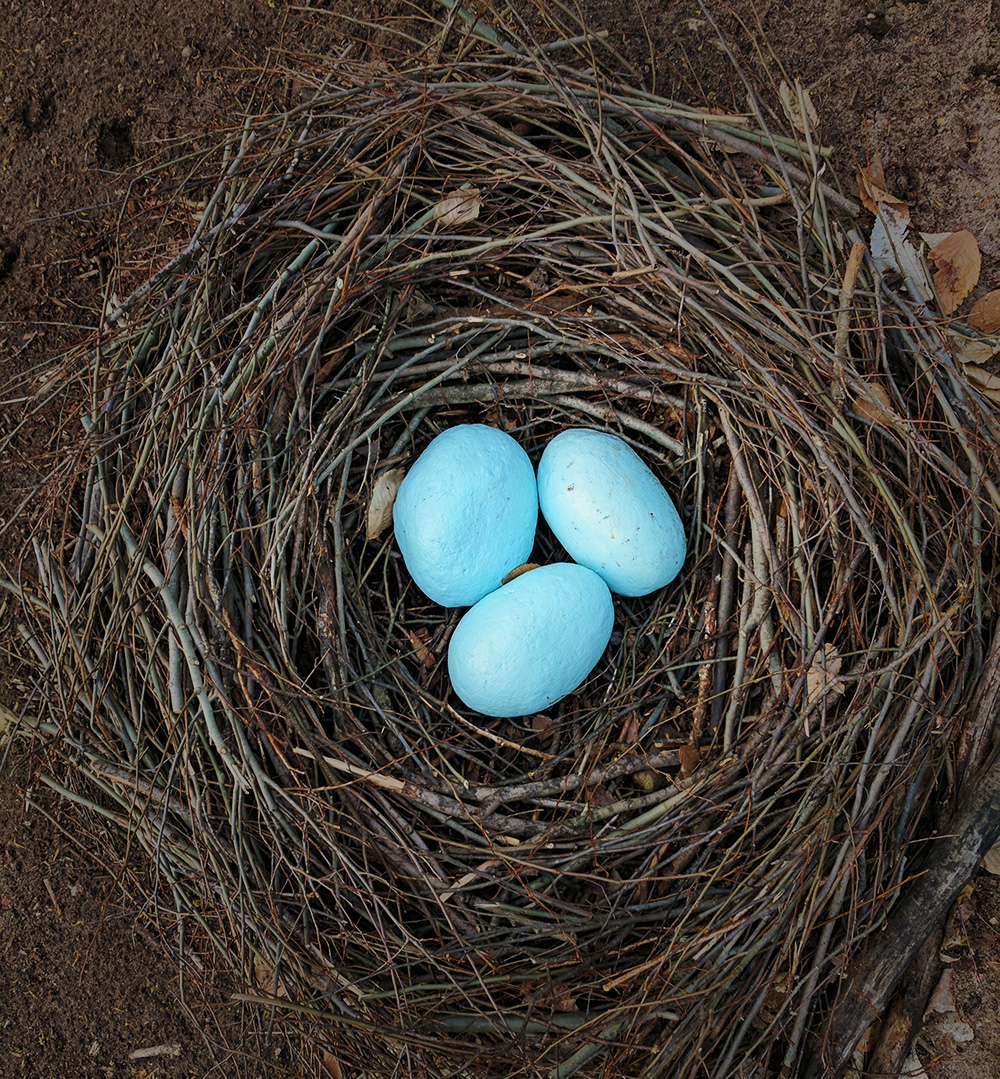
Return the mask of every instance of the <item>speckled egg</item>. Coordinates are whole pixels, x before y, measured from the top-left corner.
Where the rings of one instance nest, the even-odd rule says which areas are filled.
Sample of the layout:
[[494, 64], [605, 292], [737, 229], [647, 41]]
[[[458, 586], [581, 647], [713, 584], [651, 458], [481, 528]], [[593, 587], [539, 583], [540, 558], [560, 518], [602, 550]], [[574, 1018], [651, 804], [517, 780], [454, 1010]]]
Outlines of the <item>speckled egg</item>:
[[585, 567], [571, 563], [555, 563], [530, 570], [483, 598], [463, 616], [451, 638], [448, 653], [448, 669], [455, 692], [468, 707], [486, 715], [504, 717], [528, 715], [547, 708], [580, 686], [594, 668], [609, 642], [614, 616], [612, 597], [603, 579]]
[[562, 431], [547, 444], [538, 467], [537, 480], [541, 512], [560, 543], [575, 561], [599, 574], [613, 592], [628, 596], [643, 596], [667, 584], [678, 575], [686, 555], [686, 540], [678, 511], [659, 480], [631, 447], [619, 437], [589, 428], [575, 428]]
[[499, 586], [506, 573], [527, 560], [533, 545], [538, 512], [537, 491], [533, 467], [523, 448], [507, 433], [486, 425], [466, 424], [447, 429], [432, 440], [402, 480], [393, 507], [394, 532], [405, 564], [416, 584], [431, 600], [447, 607], [471, 605]]

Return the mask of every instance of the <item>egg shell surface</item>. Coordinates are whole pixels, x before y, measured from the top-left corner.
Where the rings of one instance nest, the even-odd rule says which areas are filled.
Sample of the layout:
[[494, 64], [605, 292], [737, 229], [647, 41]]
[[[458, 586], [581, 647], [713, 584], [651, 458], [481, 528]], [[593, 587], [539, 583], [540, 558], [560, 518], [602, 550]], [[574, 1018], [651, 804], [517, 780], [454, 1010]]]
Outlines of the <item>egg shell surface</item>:
[[603, 579], [585, 567], [571, 563], [554, 563], [528, 571], [482, 599], [463, 616], [449, 642], [448, 669], [454, 690], [468, 707], [489, 716], [509, 717], [533, 714], [550, 706], [574, 690], [587, 678], [608, 645], [614, 620], [613, 599]]
[[406, 566], [418, 587], [433, 601], [447, 607], [472, 605], [497, 587], [509, 571], [527, 560], [533, 546], [538, 512], [537, 490], [533, 466], [526, 452], [510, 435], [488, 425], [462, 424], [445, 430], [432, 440], [402, 479], [393, 508], [394, 533]]
[[540, 509], [549, 526], [570, 557], [600, 575], [614, 593], [629, 596], [643, 596], [671, 582], [681, 570], [686, 553], [686, 540], [681, 519], [671, 498], [652, 471], [625, 441], [611, 434], [587, 428], [566, 429], [549, 441], [542, 455], [537, 474]]

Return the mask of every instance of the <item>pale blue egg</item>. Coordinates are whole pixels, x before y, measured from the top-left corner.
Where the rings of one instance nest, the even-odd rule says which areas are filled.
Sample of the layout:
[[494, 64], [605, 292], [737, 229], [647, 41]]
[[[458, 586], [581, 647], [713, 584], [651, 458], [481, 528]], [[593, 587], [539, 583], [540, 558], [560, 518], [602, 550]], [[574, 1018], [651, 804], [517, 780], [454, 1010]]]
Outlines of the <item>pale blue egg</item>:
[[540, 461], [537, 475], [540, 509], [555, 536], [574, 560], [600, 574], [612, 591], [625, 596], [643, 596], [671, 582], [678, 574], [686, 556], [686, 538], [678, 511], [658, 478], [627, 443], [616, 436], [588, 428], [575, 428], [562, 431], [547, 444]]
[[533, 546], [538, 513], [537, 490], [534, 471], [526, 452], [510, 435], [487, 425], [465, 424], [446, 429], [431, 441], [405, 476], [399, 488], [393, 508], [394, 531], [404, 562], [415, 583], [431, 600], [447, 607], [472, 605], [499, 586], [509, 571], [528, 560]]
[[547, 708], [580, 686], [594, 668], [609, 642], [614, 616], [612, 596], [603, 580], [585, 567], [571, 563], [556, 563], [529, 570], [483, 598], [463, 616], [450, 639], [447, 666], [454, 690], [467, 706], [488, 716], [505, 717], [528, 715]]

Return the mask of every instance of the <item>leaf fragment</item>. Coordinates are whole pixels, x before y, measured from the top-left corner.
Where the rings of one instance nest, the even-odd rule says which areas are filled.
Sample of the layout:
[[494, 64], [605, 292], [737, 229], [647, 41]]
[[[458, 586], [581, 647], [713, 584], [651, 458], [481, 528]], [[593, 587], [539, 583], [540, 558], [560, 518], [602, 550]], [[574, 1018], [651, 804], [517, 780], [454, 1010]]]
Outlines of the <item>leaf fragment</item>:
[[1000, 404], [1000, 376], [991, 373], [977, 364], [966, 362], [963, 366], [963, 371], [972, 386], [981, 394], [996, 403]]
[[929, 301], [933, 295], [933, 288], [922, 258], [906, 234], [909, 221], [908, 208], [903, 215], [891, 204], [887, 203], [880, 206], [872, 231], [870, 245], [873, 260], [881, 273], [892, 271], [899, 273], [912, 287], [923, 301]]
[[925, 1023], [924, 1030], [925, 1037], [937, 1048], [946, 1049], [974, 1040], [974, 1031], [959, 1011], [954, 988], [954, 969], [949, 967], [944, 972], [928, 1003], [924, 1019]]
[[967, 322], [974, 328], [983, 333], [992, 334], [1000, 330], [1000, 288], [989, 292], [978, 299], [970, 310]]
[[981, 253], [974, 235], [968, 229], [954, 232], [930, 249], [927, 257], [938, 267], [933, 279], [942, 313], [950, 316], [971, 292], [978, 282], [981, 269]]
[[880, 155], [876, 152], [872, 155], [869, 165], [857, 173], [859, 197], [866, 208], [877, 217], [871, 234], [870, 247], [873, 260], [881, 273], [892, 271], [899, 273], [923, 301], [930, 301], [934, 292], [921, 256], [907, 235], [910, 222], [909, 204], [888, 192]]
[[399, 487], [406, 472], [402, 467], [389, 470], [375, 480], [369, 502], [366, 521], [366, 537], [370, 540], [378, 537], [392, 522], [394, 504]]
[[338, 1059], [329, 1052], [323, 1049], [322, 1056], [322, 1064], [325, 1071], [332, 1079], [342, 1079], [343, 1074]]
[[869, 166], [858, 171], [858, 184], [859, 196], [864, 206], [872, 213], [878, 215], [881, 207], [891, 207], [897, 216], [904, 219], [905, 223], [909, 224], [909, 209], [908, 204], [890, 193], [887, 188], [882, 161], [879, 154], [876, 152], [871, 155]]
[[797, 78], [793, 89], [785, 80], [781, 81], [778, 92], [782, 107], [790, 123], [800, 134], [806, 134], [807, 124], [812, 128], [819, 127], [819, 118], [808, 91]]
[[992, 846], [985, 856], [981, 864], [984, 869], [993, 875], [1000, 875], [1000, 841]]
[[806, 676], [807, 701], [811, 703], [825, 696], [837, 697], [845, 692], [845, 686], [837, 680], [842, 664], [842, 658], [833, 643], [826, 643], [815, 655]]
[[436, 661], [434, 654], [427, 645], [429, 638], [429, 631], [425, 627], [417, 631], [407, 630], [407, 635], [414, 653], [424, 669], [429, 670], [433, 667]]
[[446, 196], [433, 207], [433, 219], [445, 228], [466, 223], [478, 219], [482, 205], [481, 189], [473, 187], [461, 189]]
[[678, 753], [679, 757], [681, 777], [687, 778], [694, 773], [701, 763], [701, 756], [698, 746], [685, 743], [679, 747]]
[[896, 414], [889, 393], [878, 383], [866, 382], [864, 393], [854, 396], [851, 402], [851, 407], [857, 415], [871, 423], [883, 423], [894, 418]]

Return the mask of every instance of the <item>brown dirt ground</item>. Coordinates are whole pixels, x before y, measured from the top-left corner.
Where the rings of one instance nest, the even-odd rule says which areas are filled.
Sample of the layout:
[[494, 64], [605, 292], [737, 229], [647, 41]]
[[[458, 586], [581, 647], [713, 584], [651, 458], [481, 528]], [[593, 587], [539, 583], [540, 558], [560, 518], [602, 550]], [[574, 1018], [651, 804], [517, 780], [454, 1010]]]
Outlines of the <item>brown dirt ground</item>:
[[[140, 249], [118, 247], [114, 227], [132, 179], [182, 135], [233, 122], [254, 94], [282, 95], [281, 79], [261, 79], [281, 51], [329, 56], [354, 37], [392, 61], [392, 39], [365, 24], [379, 20], [419, 30], [434, 0], [312, 0], [312, 11], [284, 0], [6, 0], [0, 11], [0, 386], [11, 383], [71, 339], [77, 326], [92, 325], [113, 270], [140, 276], [156, 261], [153, 237]], [[969, 228], [984, 252], [980, 292], [996, 286], [1000, 261], [1000, 4], [995, 1], [882, 3], [877, 0], [733, 0], [732, 6], [688, 0], [580, 0], [589, 29], [603, 32], [649, 87], [662, 94], [744, 111], [748, 92], [721, 45], [713, 18], [772, 122], [780, 123], [776, 82], [799, 77], [812, 93], [833, 172], [850, 188], [857, 165], [879, 150], [891, 190], [910, 203], [914, 221], [923, 232]], [[37, 791], [42, 810], [21, 805], [31, 762], [5, 768], [0, 790], [0, 1076], [290, 1076], [279, 1044], [248, 1056], [247, 1020], [229, 1000], [224, 978], [203, 977], [181, 997], [177, 971], [122, 882], [143, 868], [101, 859], [80, 821]], [[944, 1079], [971, 1079], [1000, 1073], [1000, 908], [995, 880], [981, 873], [965, 946], [954, 966], [958, 1005], [976, 1035], [959, 1053], [925, 1039], [921, 1052]], [[30, 533], [32, 510], [19, 510], [23, 495], [45, 471], [45, 452], [61, 434], [56, 412], [18, 435], [0, 466], [0, 524], [15, 519], [0, 541], [0, 572], [13, 573]], [[11, 617], [0, 610], [0, 705], [16, 707], [18, 682], [11, 656]], [[128, 1060], [134, 1049], [176, 1043], [178, 1055]], [[17, 416], [17, 405], [0, 406], [0, 426], [9, 431]]]

